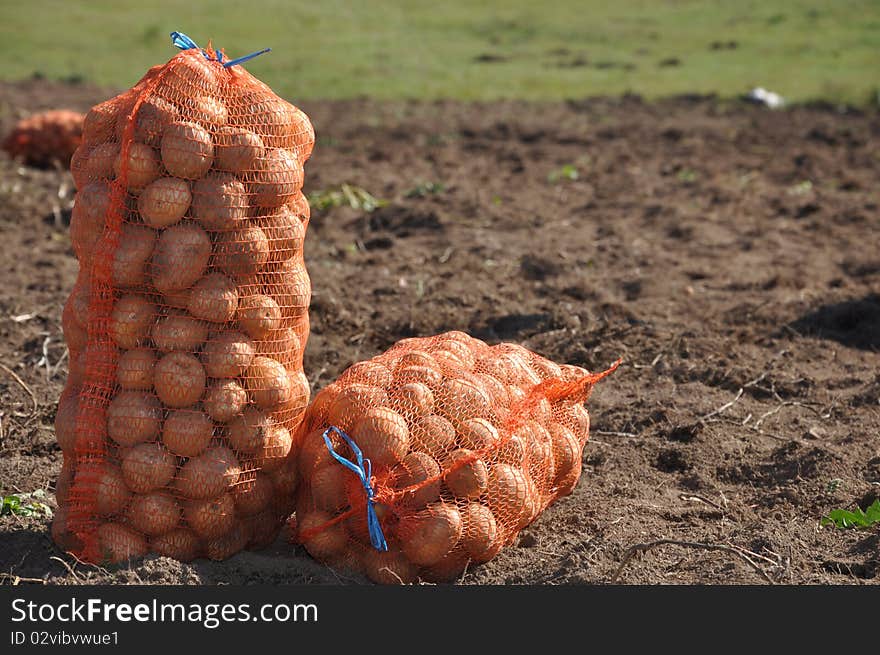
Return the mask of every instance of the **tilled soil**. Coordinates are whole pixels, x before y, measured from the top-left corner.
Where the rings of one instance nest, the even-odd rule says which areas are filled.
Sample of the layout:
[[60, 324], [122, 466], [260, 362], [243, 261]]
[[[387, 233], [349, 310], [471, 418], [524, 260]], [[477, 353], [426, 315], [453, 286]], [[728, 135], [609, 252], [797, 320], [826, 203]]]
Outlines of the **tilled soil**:
[[[877, 530], [837, 530], [819, 524], [831, 509], [865, 507], [880, 493], [880, 115], [817, 105], [780, 111], [710, 98], [678, 98], [651, 104], [628, 97], [553, 104], [376, 103], [369, 100], [302, 103], [320, 138], [306, 169], [306, 192], [351, 183], [389, 202], [371, 213], [347, 207], [314, 211], [305, 253], [314, 288], [306, 370], [316, 392], [354, 361], [374, 356], [401, 338], [461, 329], [491, 342], [516, 341], [556, 361], [600, 369], [623, 356], [622, 367], [596, 389], [589, 403], [593, 424], [582, 480], [573, 494], [557, 502], [493, 561], [465, 572], [461, 583], [814, 584], [877, 583], [880, 540]], [[0, 410], [0, 492], [51, 490], [62, 459], [51, 427], [67, 364], [59, 317], [78, 270], [66, 232], [73, 185], [66, 171], [23, 168], [0, 155]], [[0, 571], [5, 581], [191, 583], [365, 583], [325, 569], [282, 538], [268, 550], [238, 555], [227, 561], [184, 564], [152, 556], [130, 567], [108, 570], [77, 563], [52, 545], [45, 518], [1, 517]], [[4, 133], [18, 116], [53, 106], [86, 109], [110, 91], [35, 81], [0, 85], [0, 127]]]

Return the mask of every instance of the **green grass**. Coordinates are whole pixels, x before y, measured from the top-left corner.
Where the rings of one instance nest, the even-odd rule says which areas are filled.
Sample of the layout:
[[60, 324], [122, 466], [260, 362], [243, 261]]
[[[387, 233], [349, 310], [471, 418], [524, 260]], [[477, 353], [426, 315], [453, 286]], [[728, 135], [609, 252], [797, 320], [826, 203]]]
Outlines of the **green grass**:
[[564, 99], [631, 91], [650, 97], [692, 92], [734, 96], [760, 84], [791, 100], [824, 99], [862, 103], [875, 100], [880, 86], [880, 2], [869, 0], [567, 0], [540, 3], [533, 0], [352, 2], [267, 0], [191, 2], [115, 0], [37, 0], [30, 2], [0, 0], [0, 50], [3, 56], [2, 78], [19, 79], [38, 73], [54, 79], [77, 78], [115, 87], [131, 86], [149, 66], [173, 56], [168, 32], [181, 29], [203, 46], [209, 39], [235, 57], [270, 45], [274, 51], [248, 63], [246, 67], [290, 100], [366, 96], [381, 98], [454, 98], [484, 100], [501, 98]]

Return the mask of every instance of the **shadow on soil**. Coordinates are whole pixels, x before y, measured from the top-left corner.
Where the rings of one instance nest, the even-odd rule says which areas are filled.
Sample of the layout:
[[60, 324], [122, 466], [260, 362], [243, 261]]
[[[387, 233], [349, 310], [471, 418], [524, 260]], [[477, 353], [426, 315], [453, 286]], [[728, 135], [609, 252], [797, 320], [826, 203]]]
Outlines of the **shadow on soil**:
[[792, 328], [802, 335], [834, 340], [845, 346], [869, 350], [880, 349], [880, 295], [871, 294], [861, 300], [852, 300], [824, 306], [790, 324]]

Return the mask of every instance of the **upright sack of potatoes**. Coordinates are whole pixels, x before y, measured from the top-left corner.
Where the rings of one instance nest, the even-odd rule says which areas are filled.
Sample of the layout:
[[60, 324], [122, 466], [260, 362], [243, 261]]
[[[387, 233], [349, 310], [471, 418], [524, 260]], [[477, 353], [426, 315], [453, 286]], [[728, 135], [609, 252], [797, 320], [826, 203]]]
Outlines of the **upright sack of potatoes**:
[[407, 583], [417, 580], [448, 581], [459, 575], [469, 563], [487, 562], [556, 499], [571, 492], [580, 478], [582, 452], [589, 434], [589, 416], [584, 404], [594, 384], [617, 367], [596, 375], [576, 366], [560, 366], [513, 343], [490, 346], [461, 332], [448, 332], [434, 337], [405, 339], [378, 357], [353, 365], [315, 397], [300, 428], [301, 447], [290, 456], [297, 459], [300, 479], [295, 518], [296, 538], [313, 557], [334, 567], [358, 571], [379, 583]]
[[311, 392], [301, 366], [309, 328], [310, 281], [303, 262], [303, 244], [310, 209], [302, 193], [303, 164], [311, 153], [315, 135], [306, 115], [218, 51], [200, 49], [178, 34], [180, 53], [164, 65], [154, 67], [130, 90], [91, 109], [84, 122], [83, 142], [70, 163], [77, 189], [70, 230], [81, 273], [63, 311], [63, 328], [70, 355], [70, 375], [59, 403], [55, 428], [65, 459], [57, 487], [58, 510], [52, 532], [58, 545], [89, 562], [118, 562], [153, 552], [183, 560], [204, 556], [221, 560], [246, 547], [270, 544], [293, 507], [298, 472], [285, 461]]

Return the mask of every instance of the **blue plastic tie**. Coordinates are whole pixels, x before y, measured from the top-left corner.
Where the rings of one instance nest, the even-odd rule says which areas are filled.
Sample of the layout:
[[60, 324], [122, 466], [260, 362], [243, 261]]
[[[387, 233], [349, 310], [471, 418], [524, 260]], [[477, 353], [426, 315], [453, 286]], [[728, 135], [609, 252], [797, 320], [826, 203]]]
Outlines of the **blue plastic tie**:
[[271, 51], [271, 48], [264, 48], [263, 50], [257, 51], [247, 55], [229, 61], [223, 64], [223, 66], [228, 68], [232, 66], [240, 64], [261, 55]]
[[[271, 48], [264, 49], [223, 63], [223, 53], [219, 50], [215, 50], [215, 56], [217, 61], [221, 63], [227, 68], [244, 62], [271, 51]], [[190, 37], [183, 33], [175, 31], [170, 34], [172, 40], [172, 44], [182, 50], [195, 49], [199, 49], [199, 47]], [[210, 59], [210, 55], [202, 49], [201, 52], [206, 59]]]
[[[387, 551], [388, 547], [377, 515], [374, 506], [375, 502], [374, 498], [375, 492], [370, 482], [371, 474], [371, 463], [369, 459], [364, 459], [361, 450], [347, 434], [335, 426], [331, 426], [323, 432], [323, 439], [330, 453], [337, 461], [345, 466], [358, 476], [367, 494], [367, 519], [370, 538], [372, 546], [379, 551]], [[342, 437], [354, 452], [357, 463], [351, 461], [336, 453], [328, 436], [332, 431]]]
[[188, 36], [183, 33], [174, 31], [176, 32], [169, 33], [172, 39], [172, 44], [182, 50], [198, 48], [197, 44]]

